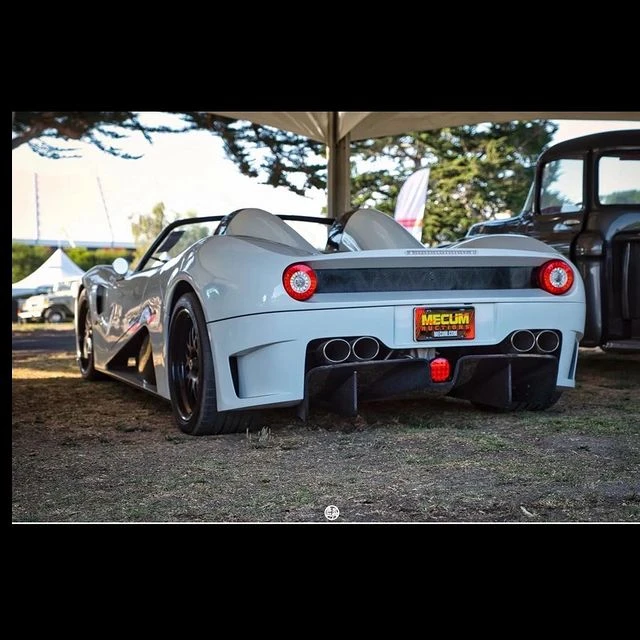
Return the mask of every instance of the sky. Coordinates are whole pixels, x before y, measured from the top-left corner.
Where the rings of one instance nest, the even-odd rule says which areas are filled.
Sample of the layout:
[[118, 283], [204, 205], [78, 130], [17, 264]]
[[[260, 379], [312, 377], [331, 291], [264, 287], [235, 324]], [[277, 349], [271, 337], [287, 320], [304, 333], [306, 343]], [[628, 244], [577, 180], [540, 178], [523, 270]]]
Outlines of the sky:
[[[158, 134], [151, 145], [142, 139], [131, 138], [126, 143], [126, 152], [145, 155], [138, 160], [127, 160], [114, 157], [84, 143], [74, 143], [82, 158], [52, 160], [40, 157], [24, 144], [12, 152], [12, 239], [56, 240], [61, 247], [79, 241], [132, 242], [130, 222], [139, 215], [148, 213], [161, 201], [171, 216], [192, 211], [199, 215], [223, 215], [242, 207], [258, 207], [277, 214], [319, 215], [327, 200], [323, 191], [314, 190], [301, 197], [283, 187], [274, 188], [241, 174], [233, 162], [225, 157], [221, 140], [209, 133], [200, 131], [183, 134]], [[640, 121], [557, 121], [559, 128], [552, 143], [595, 132], [615, 129], [640, 128]]]

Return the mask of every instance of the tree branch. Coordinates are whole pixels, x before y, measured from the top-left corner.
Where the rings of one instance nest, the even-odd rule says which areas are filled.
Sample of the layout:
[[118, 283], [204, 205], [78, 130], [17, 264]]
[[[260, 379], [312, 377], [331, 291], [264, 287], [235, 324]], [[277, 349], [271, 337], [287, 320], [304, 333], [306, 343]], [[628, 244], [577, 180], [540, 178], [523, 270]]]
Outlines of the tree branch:
[[46, 127], [45, 123], [36, 123], [28, 130], [16, 136], [12, 139], [12, 150], [13, 150], [35, 138], [39, 137]]

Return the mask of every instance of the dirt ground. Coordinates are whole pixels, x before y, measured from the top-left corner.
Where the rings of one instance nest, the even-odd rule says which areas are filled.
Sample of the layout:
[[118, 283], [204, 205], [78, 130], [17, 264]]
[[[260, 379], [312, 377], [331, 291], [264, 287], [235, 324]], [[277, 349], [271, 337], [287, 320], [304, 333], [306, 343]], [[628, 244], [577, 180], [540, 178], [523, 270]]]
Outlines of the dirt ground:
[[299, 421], [291, 409], [266, 413], [258, 433], [190, 438], [176, 429], [168, 403], [114, 381], [89, 383], [81, 381], [71, 352], [12, 351], [12, 523], [443, 523], [640, 523], [640, 356], [606, 354], [598, 349], [580, 351], [576, 390], [566, 391], [556, 406], [544, 412], [498, 414], [482, 412], [456, 399], [390, 401], [366, 405], [356, 419], [343, 419], [326, 413], [314, 414], [306, 424]]

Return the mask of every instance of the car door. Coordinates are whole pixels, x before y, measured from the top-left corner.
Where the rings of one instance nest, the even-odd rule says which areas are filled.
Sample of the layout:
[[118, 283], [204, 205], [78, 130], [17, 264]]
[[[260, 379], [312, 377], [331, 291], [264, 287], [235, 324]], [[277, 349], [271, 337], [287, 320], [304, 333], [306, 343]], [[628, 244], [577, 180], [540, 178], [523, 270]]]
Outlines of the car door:
[[523, 226], [521, 233], [535, 238], [550, 245], [569, 259], [573, 242], [582, 229], [585, 217], [586, 203], [586, 182], [585, 178], [586, 160], [581, 155], [551, 159], [539, 168], [538, 189], [535, 195], [533, 211], [522, 220]]
[[144, 306], [145, 294], [149, 280], [157, 272], [157, 268], [139, 272], [130, 272], [125, 275], [118, 275], [112, 269], [97, 287], [96, 294], [96, 306], [98, 313], [97, 323], [94, 328], [94, 338], [109, 354], [120, 349], [119, 342], [139, 321]]

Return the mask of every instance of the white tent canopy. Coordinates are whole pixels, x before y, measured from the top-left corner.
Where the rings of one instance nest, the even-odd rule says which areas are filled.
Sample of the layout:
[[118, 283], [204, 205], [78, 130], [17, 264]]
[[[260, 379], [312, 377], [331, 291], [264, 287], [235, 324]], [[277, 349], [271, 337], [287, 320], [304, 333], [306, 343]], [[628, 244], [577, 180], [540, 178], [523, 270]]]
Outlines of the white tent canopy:
[[28, 276], [17, 282], [12, 284], [12, 297], [17, 297], [34, 294], [39, 287], [51, 287], [61, 282], [65, 281], [78, 280], [85, 272], [67, 256], [62, 249], [58, 248], [41, 266]]
[[349, 141], [373, 138], [413, 131], [420, 131], [487, 122], [527, 121], [536, 119], [567, 120], [583, 119], [588, 120], [619, 120], [640, 121], [640, 111], [505, 111], [483, 112], [464, 111], [380, 112], [306, 112], [302, 111], [282, 112], [267, 112], [247, 111], [243, 112], [210, 112], [223, 116], [243, 120], [292, 132], [325, 143], [328, 148], [329, 159], [328, 210], [331, 218], [350, 209]]
[[314, 112], [214, 112], [219, 115], [248, 121], [296, 133], [327, 144], [331, 143], [332, 117], [337, 120], [337, 140], [349, 135], [352, 141], [399, 134], [410, 131], [420, 131], [487, 122], [506, 122], [518, 120], [550, 119], [629, 120], [640, 120], [640, 111], [627, 112], [576, 112], [560, 111], [537, 112], [511, 111], [479, 112], [462, 111], [458, 112]]

